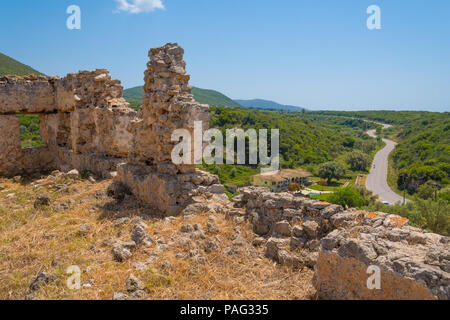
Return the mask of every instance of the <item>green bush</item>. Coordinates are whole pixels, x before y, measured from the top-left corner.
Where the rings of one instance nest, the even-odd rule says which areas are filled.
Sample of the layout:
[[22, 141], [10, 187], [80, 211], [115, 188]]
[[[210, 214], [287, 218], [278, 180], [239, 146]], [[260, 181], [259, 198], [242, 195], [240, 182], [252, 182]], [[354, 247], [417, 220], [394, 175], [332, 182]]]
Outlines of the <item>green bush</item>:
[[371, 159], [369, 155], [368, 154], [358, 150], [355, 150], [348, 155], [347, 160], [347, 164], [351, 166], [349, 167], [353, 170], [358, 171], [366, 171], [368, 167], [369, 167], [371, 163]]
[[330, 194], [328, 197], [328, 201], [334, 204], [336, 204], [340, 205], [344, 207], [361, 207], [365, 205], [366, 201], [362, 195], [357, 191], [350, 187], [346, 187], [346, 188], [339, 189], [336, 193]]
[[328, 185], [330, 185], [333, 178], [334, 179], [339, 179], [346, 175], [345, 174], [345, 169], [342, 164], [341, 164], [337, 162], [327, 162], [320, 165], [318, 171], [319, 177], [327, 180]]

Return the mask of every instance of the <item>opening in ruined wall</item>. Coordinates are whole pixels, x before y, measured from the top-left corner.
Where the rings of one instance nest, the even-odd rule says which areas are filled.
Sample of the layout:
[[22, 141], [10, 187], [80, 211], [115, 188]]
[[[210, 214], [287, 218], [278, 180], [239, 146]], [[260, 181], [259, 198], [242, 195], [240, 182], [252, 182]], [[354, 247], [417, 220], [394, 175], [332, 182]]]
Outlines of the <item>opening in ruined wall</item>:
[[20, 131], [21, 143], [22, 149], [37, 147], [41, 147], [46, 146], [41, 136], [40, 131], [40, 122], [39, 115], [33, 114], [18, 114], [20, 125]]

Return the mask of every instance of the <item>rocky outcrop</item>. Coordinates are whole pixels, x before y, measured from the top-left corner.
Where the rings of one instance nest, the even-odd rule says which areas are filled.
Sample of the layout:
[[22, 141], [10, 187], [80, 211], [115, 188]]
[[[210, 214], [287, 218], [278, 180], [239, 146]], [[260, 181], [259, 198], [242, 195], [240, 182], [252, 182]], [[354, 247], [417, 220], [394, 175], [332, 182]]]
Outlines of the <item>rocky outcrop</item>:
[[[321, 248], [315, 271], [315, 286], [321, 298], [326, 299], [435, 299], [450, 300], [450, 252], [449, 248], [450, 238], [426, 232], [420, 229], [405, 225], [401, 226], [393, 224], [390, 220], [394, 217], [379, 213], [376, 215], [367, 213], [361, 223], [348, 228], [339, 228], [327, 235], [321, 242]], [[380, 288], [369, 289], [367, 281], [370, 276], [368, 269], [371, 265], [380, 269]]]
[[[449, 248], [450, 238], [426, 232], [408, 225], [408, 220], [399, 216], [378, 212], [366, 212], [353, 209], [345, 210], [339, 206], [304, 198], [297, 198], [289, 194], [274, 194], [265, 188], [248, 187], [240, 189], [240, 196], [233, 199], [235, 206], [246, 209], [246, 218], [251, 222], [254, 232], [266, 238], [260, 242], [266, 243], [266, 256], [282, 264], [296, 268], [309, 267], [315, 270], [314, 284], [321, 299], [450, 299], [450, 253]], [[367, 285], [370, 275], [370, 268], [380, 268], [380, 290]]]

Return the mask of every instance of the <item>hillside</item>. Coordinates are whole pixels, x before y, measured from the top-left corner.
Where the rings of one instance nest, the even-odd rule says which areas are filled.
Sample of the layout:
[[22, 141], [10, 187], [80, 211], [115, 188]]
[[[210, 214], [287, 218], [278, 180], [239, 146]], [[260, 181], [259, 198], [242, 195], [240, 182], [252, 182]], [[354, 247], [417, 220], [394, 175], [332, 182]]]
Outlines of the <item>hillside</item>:
[[0, 53], [0, 76], [11, 75], [13, 75], [24, 76], [32, 74], [38, 75], [42, 75], [43, 74], [26, 65], [21, 63], [21, 62], [15, 60], [10, 57]]
[[228, 97], [217, 91], [212, 90], [202, 89], [194, 87], [192, 90], [195, 100], [203, 104], [208, 104], [211, 106], [216, 106], [237, 107], [241, 107], [241, 105], [237, 103]]
[[303, 110], [305, 109], [297, 106], [285, 105], [283, 105], [279, 104], [273, 101], [258, 99], [254, 99], [252, 100], [235, 100], [237, 103], [247, 108], [256, 109], [278, 110], [285, 111], [289, 111], [298, 112]]
[[390, 174], [391, 186], [402, 190], [406, 189], [410, 194], [427, 199], [434, 197], [435, 184], [439, 185], [442, 194], [449, 194], [448, 187], [450, 183], [450, 113], [446, 112], [442, 113], [419, 111], [364, 111], [354, 112], [321, 111], [309, 113], [311, 115], [366, 119], [395, 125], [393, 127], [383, 131], [385, 135], [399, 143], [390, 158], [391, 169]]
[[[193, 87], [192, 92], [196, 101], [203, 104], [207, 104], [211, 106], [242, 107], [237, 103], [233, 101], [233, 100], [218, 91], [203, 89]], [[135, 88], [126, 89], [123, 94], [125, 99], [126, 99], [135, 107], [142, 103], [143, 87], [133, 87]]]
[[[21, 126], [21, 139], [23, 148], [34, 147], [42, 146], [43, 144], [39, 131], [39, 116], [35, 115], [19, 115], [19, 118]], [[0, 54], [0, 76], [11, 75], [25, 76], [30, 74], [39, 75], [43, 75], [43, 74], [28, 66], [1, 53]]]
[[[370, 156], [377, 147], [377, 142], [367, 136], [362, 128], [367, 125], [362, 121], [347, 121], [341, 118], [337, 119], [326, 117], [320, 117], [310, 118], [308, 113], [289, 113], [265, 110], [251, 110], [247, 108], [212, 107], [210, 117], [211, 127], [223, 130], [239, 127], [246, 130], [252, 128], [257, 130], [275, 128], [280, 129], [280, 151], [282, 168], [296, 168], [301, 166], [313, 173], [321, 163], [337, 160], [345, 166], [345, 160], [348, 154], [356, 149], [365, 149]], [[235, 166], [225, 165], [210, 165], [203, 168], [208, 171], [218, 175], [222, 183], [242, 186], [248, 184], [251, 176], [258, 173], [259, 167], [250, 165]]]

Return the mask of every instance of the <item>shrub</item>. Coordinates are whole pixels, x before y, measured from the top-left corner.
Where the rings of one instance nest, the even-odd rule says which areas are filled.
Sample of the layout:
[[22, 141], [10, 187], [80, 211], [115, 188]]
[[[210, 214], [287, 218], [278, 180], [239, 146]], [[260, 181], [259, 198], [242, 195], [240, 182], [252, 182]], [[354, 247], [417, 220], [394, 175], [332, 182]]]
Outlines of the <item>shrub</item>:
[[363, 196], [361, 196], [359, 192], [350, 187], [346, 187], [346, 188], [339, 189], [336, 193], [330, 194], [328, 198], [328, 201], [335, 204], [338, 204], [344, 207], [360, 207], [365, 206], [366, 202]]
[[336, 162], [326, 162], [328, 163], [324, 163], [319, 166], [319, 177], [320, 177], [327, 180], [328, 185], [331, 184], [332, 179], [338, 179], [342, 178], [345, 174], [345, 168], [340, 163]]
[[347, 159], [347, 164], [349, 164], [352, 170], [359, 171], [366, 171], [368, 166], [370, 166], [371, 160], [371, 159], [368, 154], [361, 152], [363, 151], [356, 150], [349, 154], [348, 158]]

